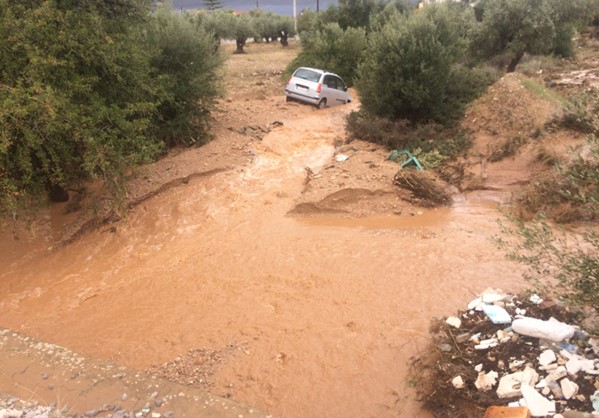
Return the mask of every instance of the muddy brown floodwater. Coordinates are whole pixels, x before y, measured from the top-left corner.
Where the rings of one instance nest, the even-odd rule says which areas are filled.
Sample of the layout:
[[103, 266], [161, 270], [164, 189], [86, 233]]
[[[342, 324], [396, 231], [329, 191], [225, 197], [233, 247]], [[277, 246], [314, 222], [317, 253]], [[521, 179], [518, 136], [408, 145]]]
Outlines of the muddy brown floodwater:
[[383, 216], [354, 219], [333, 216], [287, 217], [303, 187], [306, 166], [315, 172], [332, 160], [335, 139], [343, 135], [343, 119], [351, 106], [324, 110], [303, 112], [301, 117], [291, 117], [256, 144], [253, 160], [244, 166], [189, 181], [139, 205], [116, 229], [91, 232], [68, 246], [48, 251], [45, 246], [36, 250], [24, 240], [12, 243], [4, 237], [0, 265], [0, 325], [83, 353], [141, 369], [168, 361], [192, 349], [205, 347], [218, 349], [237, 343], [244, 349], [228, 359], [216, 373], [213, 394], [225, 395], [283, 417], [426, 417], [411, 389], [408, 377], [410, 358], [427, 349], [429, 319], [451, 313], [489, 285], [511, 290], [521, 285], [517, 269], [498, 252], [490, 239], [497, 231], [498, 211], [484, 199], [461, 199], [454, 208], [428, 211], [416, 216]]

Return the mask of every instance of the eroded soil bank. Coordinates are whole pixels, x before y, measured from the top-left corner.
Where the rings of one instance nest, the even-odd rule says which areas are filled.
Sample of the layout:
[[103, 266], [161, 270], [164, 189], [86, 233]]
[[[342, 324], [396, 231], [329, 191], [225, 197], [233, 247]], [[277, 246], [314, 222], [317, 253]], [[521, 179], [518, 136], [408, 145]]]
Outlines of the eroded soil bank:
[[[518, 268], [497, 251], [491, 239], [498, 231], [497, 196], [458, 198], [453, 208], [424, 211], [406, 206], [392, 193], [391, 177], [396, 168], [374, 147], [357, 145], [351, 154], [372, 153], [361, 169], [373, 193], [355, 193], [355, 173], [344, 175], [342, 164], [328, 186], [351, 191], [336, 197], [361, 209], [362, 218], [348, 218], [342, 213], [287, 215], [306, 199], [308, 173], [318, 174], [331, 169], [339, 140], [344, 137], [344, 116], [359, 104], [319, 111], [307, 106], [285, 103], [281, 94], [247, 98], [241, 85], [219, 106], [216, 135], [209, 155], [190, 150], [171, 158], [172, 167], [166, 171], [201, 172], [214, 168], [218, 156], [229, 155], [211, 175], [191, 177], [138, 204], [125, 220], [90, 232], [67, 246], [54, 247], [51, 240], [14, 241], [3, 235], [0, 265], [0, 325], [92, 356], [142, 370], [184, 357], [191, 350], [204, 349], [218, 357], [202, 382], [193, 382], [214, 394], [228, 397], [283, 417], [367, 417], [428, 416], [415, 399], [408, 376], [411, 358], [427, 347], [429, 320], [453, 311], [489, 285], [517, 291], [521, 284]], [[233, 63], [230, 72], [249, 72], [248, 86], [261, 81], [260, 90], [282, 84], [277, 74], [286, 58], [265, 62], [250, 55], [256, 61]], [[37, 235], [42, 237], [64, 221], [63, 214], [50, 214]], [[369, 198], [380, 211], [367, 213]], [[271, 127], [264, 131], [246, 127], [255, 125]], [[267, 85], [255, 74], [268, 74]], [[181, 373], [194, 373], [192, 364]], [[196, 359], [198, 369], [206, 361]]]

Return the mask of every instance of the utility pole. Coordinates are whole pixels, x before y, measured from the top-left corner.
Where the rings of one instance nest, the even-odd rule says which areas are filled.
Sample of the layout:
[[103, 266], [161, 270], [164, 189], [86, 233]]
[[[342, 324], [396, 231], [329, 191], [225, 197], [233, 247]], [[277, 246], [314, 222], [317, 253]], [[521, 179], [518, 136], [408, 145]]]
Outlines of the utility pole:
[[294, 31], [297, 35], [297, 13], [296, 0], [293, 0], [293, 11], [294, 27]]
[[260, 0], [256, 0], [256, 9], [259, 9], [260, 8], [259, 1]]
[[319, 12], [319, 0], [317, 0], [316, 7], [316, 11]]

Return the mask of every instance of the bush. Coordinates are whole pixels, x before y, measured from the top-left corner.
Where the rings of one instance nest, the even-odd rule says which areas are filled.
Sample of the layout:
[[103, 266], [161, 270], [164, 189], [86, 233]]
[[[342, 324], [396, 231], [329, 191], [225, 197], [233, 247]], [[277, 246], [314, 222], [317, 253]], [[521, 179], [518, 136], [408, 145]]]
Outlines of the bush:
[[191, 21], [187, 17], [176, 14], [165, 8], [159, 8], [148, 31], [149, 44], [157, 51], [150, 61], [159, 78], [161, 89], [165, 93], [160, 103], [155, 123], [157, 128], [155, 135], [169, 146], [198, 144], [206, 141], [208, 137], [208, 120], [211, 103], [218, 93], [218, 77], [217, 70], [223, 61], [215, 51], [213, 35]]
[[120, 180], [124, 167], [153, 158], [161, 147], [159, 142], [147, 135], [157, 106], [155, 83], [151, 82], [149, 60], [151, 50], [145, 48], [141, 28], [148, 10], [141, 8], [141, 2], [122, 2], [126, 15], [116, 14], [119, 9], [111, 2], [98, 1], [77, 9], [61, 8], [54, 2], [15, 2], [0, 0], [0, 164], [2, 168], [0, 181], [3, 194], [1, 212], [12, 211], [18, 206], [27, 206], [43, 200], [43, 193], [56, 186], [65, 187], [73, 181], [86, 177], [102, 177], [115, 195], [122, 191]]
[[347, 28], [344, 32], [337, 23], [328, 23], [320, 30], [305, 32], [301, 38], [302, 50], [286, 69], [290, 73], [298, 67], [305, 66], [323, 69], [338, 74], [349, 86], [353, 84], [359, 62], [366, 47], [366, 35], [364, 29]]
[[428, 161], [427, 168], [436, 168], [443, 162], [456, 157], [467, 150], [472, 144], [472, 138], [465, 132], [457, 128], [449, 128], [433, 123], [412, 125], [408, 120], [393, 120], [371, 115], [362, 110], [350, 113], [347, 120], [347, 128], [351, 139], [359, 139], [380, 144], [390, 149], [408, 149], [414, 154], [418, 148], [417, 157]]
[[552, 173], [533, 182], [517, 200], [517, 204], [523, 214], [537, 214], [542, 212], [558, 222], [572, 222], [578, 220], [599, 220], [599, 145], [595, 137], [590, 137], [588, 146], [589, 156], [585, 158], [580, 157], [571, 164], [557, 164]]
[[124, 172], [129, 167], [152, 160], [165, 149], [165, 144], [189, 143], [205, 136], [207, 110], [215, 92], [215, 69], [218, 64], [210, 38], [181, 17], [161, 10], [152, 18], [146, 0], [100, 0], [93, 2], [77, 2], [78, 7], [71, 7], [65, 2], [45, 2], [0, 0], [0, 216], [10, 212], [14, 217], [18, 208], [31, 208], [46, 201], [46, 193], [87, 179], [100, 178], [119, 203], [124, 196]]
[[512, 220], [514, 226], [502, 225], [503, 238], [498, 238], [499, 246], [506, 250], [508, 258], [523, 264], [528, 267], [524, 277], [534, 283], [536, 289], [545, 294], [553, 296], [574, 307], [594, 309], [595, 314], [599, 313], [599, 235], [588, 230], [578, 238], [572, 235], [568, 235], [563, 231], [556, 235], [544, 217], [540, 216], [535, 222], [527, 224], [520, 220]]
[[406, 118], [413, 120], [426, 121], [432, 120], [443, 123], [448, 123], [460, 116], [466, 103], [482, 91], [486, 84], [467, 68], [457, 65], [462, 59], [467, 44], [468, 24], [474, 20], [471, 10], [441, 5], [427, 7], [422, 12], [405, 16], [398, 13], [389, 17], [387, 22], [380, 29], [369, 36], [368, 47], [362, 63], [359, 68], [359, 77], [356, 85], [360, 94], [363, 107], [368, 113], [393, 119]]

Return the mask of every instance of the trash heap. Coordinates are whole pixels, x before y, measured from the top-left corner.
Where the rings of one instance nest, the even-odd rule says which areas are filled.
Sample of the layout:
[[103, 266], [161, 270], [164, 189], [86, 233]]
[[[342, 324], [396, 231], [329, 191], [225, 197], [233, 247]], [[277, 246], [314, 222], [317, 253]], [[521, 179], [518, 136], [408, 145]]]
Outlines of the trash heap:
[[434, 363], [427, 380], [429, 386], [424, 397], [425, 404], [439, 417], [476, 416], [473, 412], [464, 412], [465, 404], [484, 415], [484, 408], [494, 406], [527, 407], [532, 417], [599, 417], [599, 337], [590, 335], [577, 325], [576, 315], [553, 301], [543, 299], [537, 295], [522, 298], [494, 289], [487, 289], [456, 316], [451, 316], [437, 321], [432, 328], [433, 338], [440, 355]]

